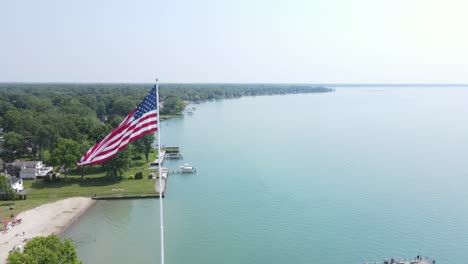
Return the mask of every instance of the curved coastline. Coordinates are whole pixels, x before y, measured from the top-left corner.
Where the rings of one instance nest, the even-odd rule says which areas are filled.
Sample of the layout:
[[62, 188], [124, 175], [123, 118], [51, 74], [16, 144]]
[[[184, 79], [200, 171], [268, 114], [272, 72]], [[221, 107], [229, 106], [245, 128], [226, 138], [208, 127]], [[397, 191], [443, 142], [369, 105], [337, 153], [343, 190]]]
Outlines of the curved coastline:
[[[47, 236], [51, 234], [55, 234], [60, 235], [76, 221], [84, 213], [93, 205], [95, 204], [95, 201], [90, 198], [80, 197], [73, 197], [42, 205], [37, 207], [23, 212], [18, 215], [17, 218], [22, 219], [22, 223], [14, 227], [4, 234], [0, 234], [0, 264], [6, 263], [10, 249], [11, 250], [16, 245], [24, 245], [24, 239], [39, 236]], [[26, 234], [22, 236], [16, 235], [24, 232]]]

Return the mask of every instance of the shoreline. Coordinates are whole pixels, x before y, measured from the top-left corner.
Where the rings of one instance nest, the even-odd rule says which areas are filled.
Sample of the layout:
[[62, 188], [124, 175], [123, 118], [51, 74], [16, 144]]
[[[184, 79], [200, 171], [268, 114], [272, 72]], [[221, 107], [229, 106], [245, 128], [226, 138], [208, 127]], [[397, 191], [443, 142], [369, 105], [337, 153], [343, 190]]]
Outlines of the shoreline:
[[[15, 245], [24, 245], [23, 239], [41, 236], [46, 236], [53, 234], [60, 236], [92, 206], [96, 203], [91, 198], [79, 197], [73, 197], [42, 205], [32, 209], [22, 212], [15, 217], [22, 220], [21, 224], [12, 227], [7, 233], [0, 233], [0, 264], [6, 263], [10, 250], [12, 250]], [[24, 232], [24, 235], [16, 235]]]
[[[81, 217], [91, 208], [94, 207], [97, 201], [90, 198], [91, 200], [91, 202], [87, 204], [87, 206], [81, 210], [71, 219], [56, 233], [54, 233], [62, 239], [64, 238], [63, 235], [71, 226], [78, 222]], [[73, 197], [76, 198], [78, 197]]]

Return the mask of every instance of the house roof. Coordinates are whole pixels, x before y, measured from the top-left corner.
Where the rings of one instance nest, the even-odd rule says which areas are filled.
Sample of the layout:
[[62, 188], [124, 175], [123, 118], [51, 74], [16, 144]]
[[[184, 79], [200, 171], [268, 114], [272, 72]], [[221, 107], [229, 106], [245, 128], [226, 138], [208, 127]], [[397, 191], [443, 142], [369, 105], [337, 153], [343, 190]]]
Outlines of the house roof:
[[35, 168], [37, 164], [38, 163], [42, 161], [14, 161], [12, 164], [15, 166], [20, 167], [25, 166], [27, 168]]
[[13, 184], [21, 180], [21, 178], [15, 177], [10, 177], [12, 184]]
[[178, 147], [164, 147], [163, 150], [167, 152], [179, 152], [180, 150], [180, 148]]

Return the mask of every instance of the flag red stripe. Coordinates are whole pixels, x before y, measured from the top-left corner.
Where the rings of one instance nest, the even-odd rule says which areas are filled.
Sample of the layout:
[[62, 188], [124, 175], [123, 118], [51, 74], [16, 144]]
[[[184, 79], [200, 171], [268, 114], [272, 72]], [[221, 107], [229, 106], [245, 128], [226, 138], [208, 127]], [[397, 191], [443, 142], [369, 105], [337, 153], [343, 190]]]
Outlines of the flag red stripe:
[[136, 134], [141, 130], [152, 125], [156, 125], [157, 123], [157, 121], [153, 121], [155, 122], [148, 123], [145, 126], [132, 129], [133, 130], [126, 132], [128, 133], [122, 134], [118, 139], [117, 137], [114, 141], [101, 151], [100, 150], [99, 155], [105, 155], [110, 152], [117, 148], [121, 143], [127, 139], [132, 138], [130, 137], [134, 134]]
[[155, 86], [152, 91], [145, 98], [136, 109], [133, 109], [119, 125], [106, 136], [103, 140], [96, 144], [83, 155], [77, 165], [91, 165], [101, 163], [110, 159], [119, 151], [127, 147], [129, 143], [142, 137], [147, 134], [158, 130], [158, 113], [157, 104], [155, 96], [157, 92]]
[[[127, 124], [125, 124], [123, 128], [119, 130], [119, 133], [110, 133], [115, 135], [107, 142], [110, 142], [106, 145], [111, 145], [120, 140], [120, 138], [130, 131], [134, 130], [136, 126], [144, 124], [144, 123], [150, 119], [155, 119], [153, 120], [149, 120], [155, 122], [156, 125], [157, 123], [157, 114], [151, 114], [147, 116], [143, 116], [135, 122], [135, 120], [132, 120], [132, 122]], [[150, 125], [152, 124], [147, 124]]]
[[[148, 133], [154, 132], [151, 126], [155, 126], [155, 129], [157, 129], [157, 120], [154, 120], [154, 117], [158, 114], [149, 114], [148, 116], [144, 116], [137, 120], [133, 122], [124, 125], [123, 127], [127, 127], [127, 129], [115, 129], [115, 131], [119, 131], [120, 133], [112, 135], [116, 133], [109, 133], [114, 137], [107, 137], [88, 152], [82, 159], [79, 164], [80, 165], [89, 164], [99, 162], [103, 162], [99, 157], [105, 156], [110, 153], [114, 154], [118, 151], [126, 147], [130, 142], [135, 140]], [[150, 130], [146, 129], [150, 126]], [[141, 130], [145, 130], [140, 134]], [[143, 120], [142, 123], [138, 121]]]
[[[98, 149], [107, 142], [109, 138], [113, 137], [117, 132], [121, 130], [121, 127], [125, 126], [125, 122], [126, 124], [131, 117], [132, 117], [136, 110], [137, 109], [133, 109], [127, 116], [119, 125], [119, 126], [109, 133], [103, 140], [96, 144], [82, 157], [80, 161], [88, 160], [90, 155], [93, 153], [96, 153], [97, 149]], [[80, 163], [77, 164], [80, 165]]]
[[[92, 160], [94, 161], [81, 165], [93, 165], [101, 163], [107, 161], [112, 158], [115, 154], [116, 153], [122, 149], [123, 149], [128, 146], [129, 142], [123, 146], [119, 147], [121, 148], [116, 149], [114, 155], [111, 155], [102, 159], [96, 160]], [[146, 133], [145, 134], [141, 134], [138, 136], [132, 139], [132, 141], [136, 140], [144, 136]], [[151, 130], [147, 131], [147, 133], [151, 133], [157, 131], [157, 128], [152, 128]]]

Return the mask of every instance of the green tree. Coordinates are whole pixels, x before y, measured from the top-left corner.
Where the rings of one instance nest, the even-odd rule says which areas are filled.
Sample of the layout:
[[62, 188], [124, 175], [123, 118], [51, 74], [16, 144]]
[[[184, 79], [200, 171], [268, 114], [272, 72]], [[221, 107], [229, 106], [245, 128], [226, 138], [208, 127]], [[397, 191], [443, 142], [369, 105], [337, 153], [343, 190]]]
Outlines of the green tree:
[[129, 170], [131, 162], [131, 151], [127, 148], [118, 152], [114, 157], [107, 161], [101, 164], [106, 171], [107, 176], [112, 177], [116, 179], [120, 177], [125, 172]]
[[27, 242], [23, 252], [16, 251], [9, 255], [8, 260], [8, 264], [22, 264], [26, 263], [41, 264], [78, 264], [82, 262], [77, 258], [76, 246], [72, 244], [70, 239], [61, 240], [57, 235], [50, 235], [47, 237], [36, 237]]
[[5, 131], [13, 132], [16, 131], [20, 130], [20, 126], [21, 122], [20, 123], [22, 113], [20, 110], [16, 109], [11, 109], [7, 111], [3, 117], [3, 119], [2, 124]]
[[11, 186], [9, 179], [6, 176], [0, 175], [0, 200], [15, 200], [16, 196], [16, 194], [12, 187]]
[[185, 107], [185, 103], [179, 98], [176, 96], [168, 96], [168, 97], [164, 99], [164, 108], [160, 111], [164, 114], [179, 114], [183, 111]]
[[112, 118], [109, 122], [109, 124], [112, 128], [113, 129], [119, 125], [124, 119], [124, 118], [120, 116], [116, 116]]
[[141, 138], [137, 140], [132, 143], [135, 147], [136, 152], [139, 154], [144, 154], [146, 159], [146, 162], [149, 162], [149, 154], [152, 149], [152, 146], [154, 142], [155, 138], [154, 133], [150, 133], [145, 135]]
[[112, 127], [108, 124], [101, 124], [94, 127], [93, 128], [89, 133], [88, 138], [91, 142], [96, 143], [102, 140], [112, 131]]
[[114, 114], [122, 116], [126, 116], [131, 110], [135, 108], [137, 104], [136, 104], [135, 100], [131, 100], [130, 98], [120, 97], [115, 97], [109, 110], [109, 114]]
[[[44, 151], [47, 147], [51, 147], [56, 141], [58, 137], [58, 133], [56, 129], [51, 125], [42, 125], [36, 130], [35, 135], [37, 148], [37, 152], [39, 157], [39, 161], [43, 159]], [[34, 156], [34, 152], [33, 150], [33, 154]]]
[[[89, 141], [85, 140], [86, 141], [81, 142], [80, 147], [80, 152], [82, 153], [86, 153], [92, 146], [92, 145]], [[84, 178], [85, 172], [85, 167], [87, 166], [82, 166], [80, 167], [81, 173], [81, 180], [85, 179]]]
[[9, 132], [5, 134], [4, 139], [5, 139], [4, 144], [4, 149], [5, 149], [2, 155], [4, 160], [7, 162], [11, 162], [20, 157], [24, 152], [24, 137], [21, 135], [15, 132]]
[[67, 173], [68, 169], [74, 167], [81, 156], [81, 148], [79, 143], [73, 140], [69, 139], [59, 138], [57, 142], [57, 145], [53, 151], [51, 157], [52, 164], [59, 166], [63, 166], [65, 173], [65, 177], [67, 177]]

